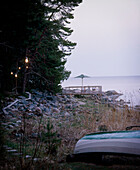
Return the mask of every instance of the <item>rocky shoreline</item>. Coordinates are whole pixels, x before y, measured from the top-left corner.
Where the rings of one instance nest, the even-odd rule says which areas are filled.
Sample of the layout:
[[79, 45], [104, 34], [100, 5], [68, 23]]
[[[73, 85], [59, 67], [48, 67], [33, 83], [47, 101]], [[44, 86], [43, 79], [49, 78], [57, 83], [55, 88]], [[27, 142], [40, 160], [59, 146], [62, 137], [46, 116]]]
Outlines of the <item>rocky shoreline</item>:
[[[5, 98], [7, 105], [7, 106], [3, 108], [3, 112], [5, 115], [9, 115], [13, 116], [15, 112], [22, 111], [26, 112], [29, 116], [31, 116], [35, 115], [40, 116], [44, 114], [48, 116], [56, 116], [54, 117], [61, 116], [70, 116], [70, 113], [68, 113], [68, 110], [71, 111], [76, 108], [81, 104], [78, 99], [71, 95], [64, 95], [58, 94], [54, 96], [55, 95], [50, 95], [46, 92], [42, 92], [35, 90], [31, 90], [31, 93], [27, 92], [26, 93], [28, 94], [28, 98], [23, 96], [18, 96], [18, 98], [8, 97]], [[111, 107], [118, 107], [122, 108], [124, 107], [128, 107], [128, 105], [126, 105], [131, 103], [129, 102], [125, 102], [123, 99], [117, 100], [122, 94], [119, 93], [114, 90], [109, 90], [111, 91], [102, 92], [102, 95], [97, 95], [99, 94], [89, 96], [94, 103], [104, 104], [108, 104]], [[134, 109], [140, 109], [140, 106], [138, 105], [134, 107], [136, 108]]]
[[[81, 102], [79, 99], [74, 97], [75, 96], [68, 95], [64, 95], [58, 94], [54, 96], [55, 95], [50, 95], [46, 92], [41, 92], [36, 90], [32, 90], [31, 93], [27, 92], [28, 96], [28, 98], [23, 96], [17, 96], [19, 97], [15, 99], [12, 97], [6, 97], [6, 99], [8, 106], [4, 107], [3, 110], [4, 116], [8, 117], [10, 119], [18, 119], [15, 122], [10, 125], [10, 123], [2, 123], [9, 128], [17, 127], [19, 126], [21, 122], [21, 118], [20, 113], [25, 112], [27, 116], [31, 117], [36, 116], [40, 116], [51, 117], [57, 119], [61, 117], [69, 117], [76, 114], [79, 110], [81, 111], [80, 105], [84, 105], [86, 103]], [[105, 92], [102, 92], [102, 95], [97, 95], [87, 96], [96, 104], [106, 104], [110, 107], [116, 108], [117, 107], [121, 108], [128, 107], [127, 103], [123, 100], [116, 101], [118, 100], [116, 100], [119, 96], [123, 95], [113, 90]], [[139, 110], [140, 108], [139, 106], [136, 106], [135, 109]], [[76, 110], [75, 111], [75, 112], [72, 111]]]
[[[76, 97], [71, 95], [61, 95], [63, 94], [51, 95], [46, 92], [42, 92], [35, 90], [31, 90], [31, 93], [27, 92], [27, 96], [10, 96], [5, 98], [6, 104], [3, 108], [3, 112], [0, 113], [0, 117], [4, 119], [1, 122], [2, 125], [9, 134], [9, 139], [19, 141], [23, 134], [24, 124], [24, 119], [26, 119], [27, 137], [30, 141], [38, 139], [38, 125], [40, 120], [42, 119], [44, 123], [41, 126], [40, 132], [46, 128], [46, 123], [50, 118], [54, 126], [54, 130], [58, 131], [58, 136], [62, 139], [63, 145], [67, 148], [61, 148], [62, 152], [67, 152], [59, 159], [64, 160], [63, 156], [70, 152], [79, 138], [88, 133], [105, 130], [105, 131], [120, 128], [124, 130], [124, 126], [126, 127], [124, 122], [126, 119], [126, 114], [131, 120], [138, 120], [130, 117], [134, 115], [130, 115], [129, 110], [130, 109], [125, 101], [116, 99], [123, 94], [118, 93], [113, 90], [105, 92], [102, 92], [102, 95], [98, 94], [94, 95]], [[12, 148], [8, 151], [10, 146], [6, 146], [7, 152], [13, 152], [18, 155], [19, 154], [14, 152], [16, 148]], [[118, 121], [122, 121], [122, 127], [118, 123], [119, 126], [116, 128], [115, 124]], [[134, 108], [139, 111], [140, 107], [138, 106]], [[129, 125], [137, 125], [137, 121], [134, 123]], [[119, 112], [115, 112], [118, 108]], [[118, 118], [122, 115], [122, 119]], [[108, 118], [108, 120], [105, 119]]]

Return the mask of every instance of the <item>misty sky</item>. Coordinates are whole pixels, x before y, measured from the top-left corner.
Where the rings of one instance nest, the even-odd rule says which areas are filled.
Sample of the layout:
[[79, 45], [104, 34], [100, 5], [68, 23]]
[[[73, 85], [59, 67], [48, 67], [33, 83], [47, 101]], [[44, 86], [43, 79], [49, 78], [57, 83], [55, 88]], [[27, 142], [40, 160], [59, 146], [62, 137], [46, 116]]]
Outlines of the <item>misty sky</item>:
[[69, 39], [70, 40], [77, 43], [76, 48], [72, 51], [72, 55], [67, 58], [66, 69], [72, 72], [71, 76], [76, 76], [82, 73], [91, 76], [123, 76], [140, 75], [140, 0], [83, 0], [83, 3], [79, 7], [75, 9], [74, 14], [74, 18], [71, 22], [70, 26], [74, 31], [72, 35]]

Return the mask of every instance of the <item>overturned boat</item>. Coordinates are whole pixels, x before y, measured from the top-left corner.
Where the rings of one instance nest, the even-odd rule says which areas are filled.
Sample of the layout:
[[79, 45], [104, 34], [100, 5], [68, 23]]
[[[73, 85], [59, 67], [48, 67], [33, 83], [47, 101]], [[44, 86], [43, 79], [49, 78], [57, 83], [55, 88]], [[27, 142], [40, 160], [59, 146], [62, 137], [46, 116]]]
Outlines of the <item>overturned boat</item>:
[[110, 154], [122, 154], [135, 155], [140, 156], [140, 130], [137, 130], [133, 131], [121, 131], [105, 132], [95, 133], [89, 134], [80, 139], [77, 143], [74, 150], [74, 155], [81, 154], [91, 153]]

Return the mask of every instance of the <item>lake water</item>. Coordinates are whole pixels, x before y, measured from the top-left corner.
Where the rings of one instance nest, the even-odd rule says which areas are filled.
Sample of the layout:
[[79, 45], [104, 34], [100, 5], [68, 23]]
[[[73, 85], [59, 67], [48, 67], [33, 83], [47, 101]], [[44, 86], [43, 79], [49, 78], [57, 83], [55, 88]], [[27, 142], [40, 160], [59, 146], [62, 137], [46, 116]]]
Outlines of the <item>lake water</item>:
[[[121, 99], [122, 99], [126, 101], [126, 102], [130, 101], [131, 102], [131, 106], [138, 105], [140, 105], [140, 76], [120, 76], [122, 77], [117, 76], [115, 77], [96, 77], [84, 78], [83, 83], [83, 85], [95, 86], [98, 85], [102, 86], [103, 91], [111, 90], [115, 90], [120, 93], [123, 93], [123, 95], [118, 98]], [[81, 78], [77, 78], [71, 77], [70, 78], [62, 83], [62, 87], [73, 86], [80, 86], [82, 85], [82, 81]]]

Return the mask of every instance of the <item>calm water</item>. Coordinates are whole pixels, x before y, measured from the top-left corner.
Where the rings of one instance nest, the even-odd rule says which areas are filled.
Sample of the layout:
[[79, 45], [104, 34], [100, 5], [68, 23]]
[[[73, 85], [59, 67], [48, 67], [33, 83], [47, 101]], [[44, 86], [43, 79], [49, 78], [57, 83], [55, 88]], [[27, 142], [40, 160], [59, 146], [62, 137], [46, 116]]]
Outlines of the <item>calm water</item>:
[[[123, 97], [122, 95], [119, 99], [123, 99], [127, 102], [128, 101], [130, 101], [132, 106], [136, 105], [140, 105], [140, 76], [129, 76], [125, 77], [96, 77], [84, 78], [83, 85], [94, 85], [92, 86], [101, 85], [103, 90], [104, 91], [111, 90], [115, 90], [120, 93], [123, 93]], [[73, 86], [80, 86], [82, 84], [82, 80], [79, 78], [70, 77], [70, 78], [62, 83], [62, 87]]]

